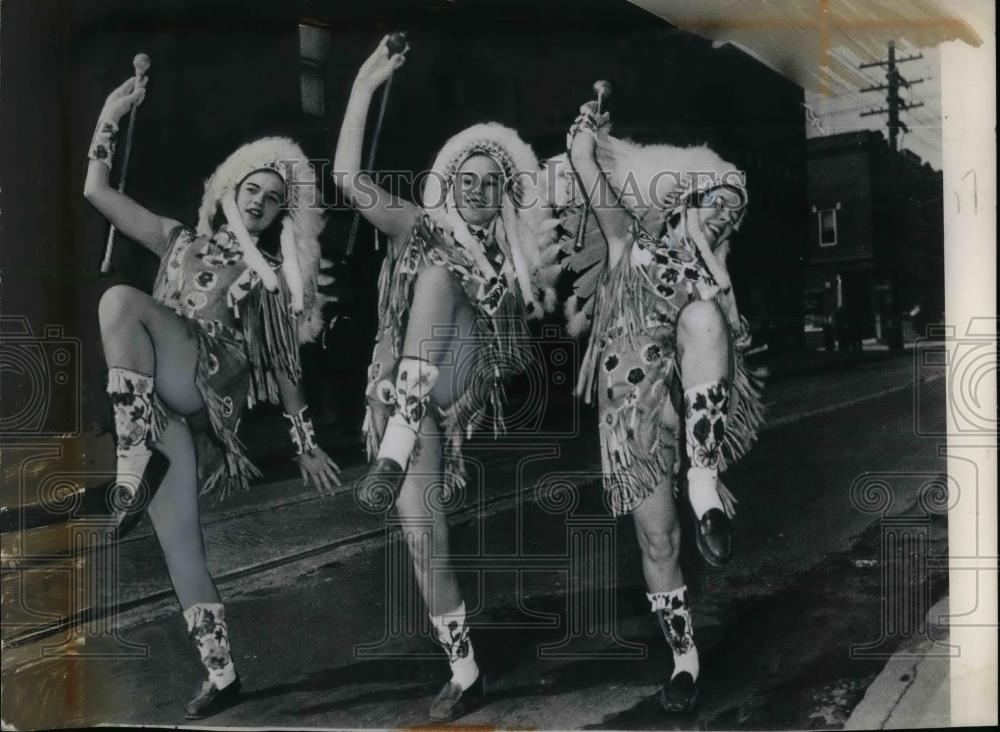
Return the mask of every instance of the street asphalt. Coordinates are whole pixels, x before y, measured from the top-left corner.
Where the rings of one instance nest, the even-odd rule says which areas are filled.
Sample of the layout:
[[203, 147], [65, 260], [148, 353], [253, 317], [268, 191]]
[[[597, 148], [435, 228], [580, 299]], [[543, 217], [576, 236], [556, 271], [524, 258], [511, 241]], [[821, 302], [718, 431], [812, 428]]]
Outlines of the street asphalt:
[[[666, 718], [654, 700], [658, 687], [670, 674], [670, 656], [648, 611], [631, 519], [608, 520], [600, 498], [594, 412], [586, 409], [565, 436], [473, 443], [470, 455], [480, 461], [463, 504], [452, 507], [453, 542], [478, 660], [488, 680], [488, 701], [461, 724], [511, 728], [709, 729], [841, 728], [906, 637], [884, 631], [885, 603], [895, 592], [933, 603], [947, 595], [946, 572], [914, 572], [913, 544], [904, 549], [885, 542], [885, 516], [903, 517], [923, 536], [920, 551], [947, 554], [947, 520], [918, 499], [946, 471], [937, 443], [915, 419], [944, 420], [944, 380], [924, 380], [906, 357], [782, 381], [768, 393], [770, 425], [748, 457], [725, 476], [739, 500], [735, 560], [719, 570], [703, 564], [688, 541], [682, 555], [702, 661], [702, 692], [696, 712], [684, 718]], [[205, 529], [212, 568], [225, 599], [235, 659], [244, 683], [243, 702], [210, 720], [211, 726], [302, 727], [406, 727], [425, 724], [430, 701], [447, 676], [447, 663], [427, 637], [423, 610], [412, 598], [408, 566], [398, 562], [396, 531], [382, 517], [362, 513], [348, 486], [331, 498], [321, 498], [288, 480], [260, 486], [229, 505], [206, 506]], [[16, 643], [28, 626], [5, 627], [4, 690], [5, 721], [21, 728], [86, 723], [182, 725], [182, 708], [201, 674], [153, 537], [144, 529], [119, 546], [119, 614], [98, 627]], [[608, 561], [573, 564], [572, 543], [584, 535], [610, 537], [589, 545]], [[537, 485], [565, 485], [577, 502], [570, 513], [549, 494], [540, 503]], [[864, 485], [886, 484], [888, 505], [873, 505]], [[116, 635], [97, 632], [116, 624]]]

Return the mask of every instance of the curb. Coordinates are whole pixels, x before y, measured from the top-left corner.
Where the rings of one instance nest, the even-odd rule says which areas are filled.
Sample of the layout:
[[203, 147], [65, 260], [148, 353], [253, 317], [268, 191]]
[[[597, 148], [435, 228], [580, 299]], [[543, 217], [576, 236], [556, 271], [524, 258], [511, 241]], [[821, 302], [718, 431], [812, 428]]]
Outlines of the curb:
[[951, 719], [950, 698], [950, 659], [956, 649], [948, 644], [949, 597], [945, 595], [927, 614], [927, 636], [906, 641], [890, 658], [885, 667], [875, 679], [844, 725], [844, 730], [903, 729], [949, 727]]

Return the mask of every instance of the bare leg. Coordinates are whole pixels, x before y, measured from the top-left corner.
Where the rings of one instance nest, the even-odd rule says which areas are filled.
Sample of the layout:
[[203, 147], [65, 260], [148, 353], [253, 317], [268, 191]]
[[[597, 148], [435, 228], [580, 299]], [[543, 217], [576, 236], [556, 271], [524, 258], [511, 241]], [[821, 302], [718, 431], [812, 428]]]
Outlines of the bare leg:
[[730, 378], [730, 360], [729, 327], [722, 312], [714, 302], [701, 301], [692, 303], [683, 309], [678, 322], [677, 341], [682, 385], [685, 389], [705, 383]]
[[[679, 554], [681, 538], [680, 525], [669, 478], [667, 478], [634, 510], [633, 515], [642, 558], [643, 572], [649, 592], [665, 592], [676, 589], [684, 584], [679, 564]], [[673, 474], [668, 470], [666, 475]]]
[[156, 391], [168, 407], [180, 414], [190, 414], [203, 408], [203, 400], [194, 383], [194, 377], [197, 360], [197, 347], [182, 319], [168, 308], [139, 290], [121, 284], [107, 290], [102, 297], [99, 308], [99, 314], [103, 345], [108, 366], [124, 368], [154, 376]]
[[[694, 641], [687, 591], [679, 565], [680, 527], [669, 479], [664, 479], [634, 511], [634, 519], [642, 555], [643, 569], [648, 589], [647, 595], [654, 615], [672, 652], [674, 664], [671, 678], [661, 691], [661, 705], [669, 712], [689, 711], [696, 697], [696, 684], [699, 673], [699, 657]], [[672, 467], [664, 473], [672, 475]]]
[[172, 583], [182, 608], [186, 609], [197, 603], [220, 603], [219, 593], [208, 570], [200, 522], [197, 481], [197, 470], [193, 440], [188, 426], [181, 418], [172, 417], [158, 447], [171, 459], [170, 468], [160, 488], [150, 505], [148, 512], [167, 564]]
[[[182, 419], [173, 417], [156, 447], [170, 460], [169, 468], [151, 502], [148, 510], [191, 636], [208, 675], [200, 691], [187, 705], [186, 714], [189, 719], [200, 718], [234, 699], [240, 687], [231, 653], [225, 610], [207, 566], [199, 514], [196, 457], [190, 429]], [[109, 371], [126, 372], [129, 383], [142, 383], [145, 390], [151, 375], [153, 389], [171, 410], [180, 414], [190, 414], [203, 408], [203, 401], [194, 379], [198, 355], [196, 342], [180, 317], [145, 294], [131, 288], [120, 286], [109, 289], [100, 303], [100, 324]], [[123, 454], [119, 450], [119, 475], [122, 471]], [[127, 401], [127, 396], [117, 395], [118, 401]]]
[[[443, 439], [433, 417], [424, 417], [419, 424], [420, 451], [409, 467], [396, 506], [402, 520], [417, 579], [439, 641], [448, 656], [453, 676], [432, 706], [431, 719], [449, 719], [461, 705], [467, 689], [473, 697], [481, 693], [480, 672], [476, 663], [465, 612], [456, 577], [450, 566], [431, 570], [429, 552], [439, 559], [450, 557], [447, 520], [443, 513], [431, 511], [427, 503], [428, 492], [443, 488]], [[464, 389], [467, 372], [460, 361], [470, 354], [463, 352], [463, 344], [473, 331], [473, 311], [462, 297], [449, 271], [435, 266], [423, 271], [416, 282], [397, 380], [397, 403], [433, 403], [436, 408], [447, 409]], [[404, 370], [432, 375], [419, 390], [402, 388], [400, 376]], [[425, 540], [428, 522], [432, 528], [432, 545]]]
[[181, 318], [140, 291], [126, 286], [117, 286], [109, 289], [102, 297], [99, 309], [100, 324], [108, 367], [108, 393], [115, 421], [116, 445], [115, 515], [119, 537], [126, 535], [138, 523], [145, 501], [139, 498], [140, 489], [154, 495], [169, 468], [168, 458], [153, 446], [157, 422], [156, 393], [169, 406], [183, 414], [201, 408], [202, 401], [194, 382], [194, 370], [197, 359], [195, 342]]
[[[430, 557], [444, 558], [449, 555], [449, 530], [445, 515], [441, 512], [432, 512], [427, 504], [426, 494], [440, 483], [442, 471], [442, 443], [440, 433], [433, 419], [425, 418], [421, 430], [421, 447], [417, 457], [411, 464], [396, 504], [420, 589], [430, 615], [442, 615], [458, 606], [461, 599], [455, 574], [450, 568], [434, 571], [430, 569]], [[433, 545], [428, 545], [423, 539], [429, 527], [432, 531]]]
[[685, 405], [685, 445], [690, 464], [687, 473], [688, 496], [698, 521], [697, 543], [700, 553], [711, 564], [717, 566], [728, 560], [732, 551], [732, 528], [718, 489], [718, 476], [722, 461], [722, 449], [730, 401], [731, 375], [729, 326], [722, 312], [714, 302], [697, 302], [689, 305], [682, 311], [678, 325], [678, 351]]
[[417, 278], [414, 288], [403, 348], [404, 357], [420, 358], [440, 365], [445, 359], [444, 351], [455, 337], [455, 314], [460, 302], [457, 287], [450, 272], [445, 267], [435, 266], [423, 270]]
[[[179, 316], [141, 291], [125, 286], [117, 286], [109, 289], [102, 298], [99, 312], [105, 355], [109, 365], [154, 375], [154, 388], [169, 408], [180, 413], [192, 413], [202, 408], [203, 402], [193, 380], [198, 356], [196, 344]], [[184, 420], [172, 418], [157, 447], [170, 459], [170, 467], [148, 509], [152, 523], [166, 560], [173, 585], [183, 608], [202, 602], [219, 602], [219, 595], [207, 568], [199, 519], [196, 457], [190, 432]]]
[[[450, 558], [449, 526], [444, 512], [431, 510], [427, 500], [429, 492], [442, 489], [442, 440], [440, 432], [432, 417], [426, 417], [421, 426], [420, 451], [409, 467], [396, 506], [415, 571], [415, 575], [438, 641], [447, 655], [453, 676], [432, 705], [431, 718], [449, 718], [467, 690], [472, 694], [481, 693], [480, 674], [469, 633], [465, 605], [461, 596], [455, 572], [450, 565], [440, 566]], [[437, 566], [432, 568], [432, 558]]]
[[[461, 346], [473, 331], [473, 313], [469, 305], [459, 300], [451, 275], [444, 268], [436, 267], [423, 271], [416, 282], [404, 343], [403, 356], [429, 361], [439, 367], [439, 376], [431, 391], [431, 399], [438, 408], [447, 409], [462, 391], [467, 370], [462, 368], [460, 359], [469, 358]], [[424, 523], [432, 517], [434, 528], [434, 555], [442, 557], [450, 555], [447, 520], [441, 512], [432, 515], [426, 504], [427, 490], [439, 490], [443, 465], [443, 445], [440, 432], [434, 420], [426, 417], [420, 425], [421, 446], [417, 459], [410, 465], [396, 506], [405, 527], [407, 520]], [[462, 601], [454, 572], [449, 568], [434, 573], [433, 590], [424, 555], [425, 548], [414, 543], [408, 530], [408, 540], [419, 586], [431, 615], [441, 615], [455, 609]]]
[[412, 297], [402, 352], [395, 374], [395, 406], [385, 428], [373, 468], [369, 473], [369, 483], [389, 474], [396, 475], [394, 483], [398, 491], [417, 439], [421, 424], [440, 374], [439, 364], [446, 364], [450, 361], [446, 352], [455, 336], [454, 329], [455, 314], [459, 301], [457, 289], [449, 272], [444, 267], [434, 266], [421, 271], [414, 284]]

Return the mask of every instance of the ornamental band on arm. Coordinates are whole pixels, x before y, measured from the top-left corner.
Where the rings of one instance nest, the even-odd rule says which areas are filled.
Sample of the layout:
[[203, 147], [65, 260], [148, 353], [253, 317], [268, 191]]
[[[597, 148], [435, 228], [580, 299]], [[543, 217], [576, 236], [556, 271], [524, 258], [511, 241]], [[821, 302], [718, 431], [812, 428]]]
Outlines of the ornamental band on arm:
[[309, 406], [303, 406], [296, 415], [290, 415], [284, 412], [284, 416], [291, 424], [289, 431], [291, 439], [296, 449], [296, 454], [312, 453], [317, 447], [314, 428], [309, 412]]
[[88, 158], [105, 164], [111, 170], [118, 136], [118, 126], [113, 122], [101, 120], [95, 132], [88, 153]]

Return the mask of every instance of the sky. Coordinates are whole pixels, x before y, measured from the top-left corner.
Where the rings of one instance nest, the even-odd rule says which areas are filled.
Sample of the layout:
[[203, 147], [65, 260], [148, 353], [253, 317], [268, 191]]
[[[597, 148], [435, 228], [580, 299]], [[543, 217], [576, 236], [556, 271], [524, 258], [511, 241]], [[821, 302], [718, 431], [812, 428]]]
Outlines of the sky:
[[[941, 111], [941, 77], [940, 52], [937, 47], [914, 48], [903, 44], [901, 50], [897, 47], [897, 57], [920, 53], [925, 58], [899, 65], [900, 72], [908, 79], [925, 78], [924, 82], [900, 93], [905, 100], [924, 103], [924, 107], [901, 113], [901, 119], [910, 129], [910, 133], [901, 136], [901, 146], [914, 152], [936, 169], [942, 169]], [[825, 98], [816, 93], [806, 90], [807, 120], [814, 113], [813, 124], [807, 124], [807, 137], [863, 129], [880, 129], [886, 135], [886, 115], [859, 117], [863, 110], [885, 107], [885, 92], [858, 93], [841, 93], [834, 97]], [[982, 52], [995, 54], [995, 17], [994, 0], [933, 0], [942, 10], [964, 20], [971, 25], [983, 40]], [[884, 68], [869, 68], [861, 72], [872, 81], [872, 86], [885, 83]], [[962, 84], [955, 84], [955, 77], [962, 74], [963, 69], [951, 69], [948, 76], [954, 88]], [[843, 48], [837, 50], [842, 53], [851, 51]]]
[[[731, 44], [804, 88], [809, 137], [875, 128], [886, 134], [887, 115], [860, 116], [863, 112], [886, 107], [886, 92], [861, 93], [862, 88], [886, 83], [885, 67], [858, 68], [865, 62], [886, 58], [888, 41], [896, 41], [897, 58], [921, 54], [923, 58], [900, 64], [899, 71], [909, 80], [924, 80], [900, 91], [903, 101], [924, 104], [919, 108], [902, 112], [901, 119], [910, 130], [901, 136], [901, 144], [937, 169], [942, 168], [940, 43], [988, 44], [995, 35], [994, 0], [738, 0], [629, 0], [674, 25], [711, 40], [716, 46]], [[958, 74], [960, 85], [962, 69], [953, 69], [948, 74]]]
[[[942, 166], [941, 147], [940, 54], [936, 48], [917, 49], [904, 45], [897, 47], [896, 58], [922, 54], [922, 59], [899, 64], [898, 68], [903, 77], [912, 80], [923, 78], [923, 82], [901, 90], [900, 95], [907, 103], [923, 103], [924, 107], [902, 112], [900, 118], [909, 127], [909, 133], [900, 133], [900, 146], [916, 154], [934, 168], [940, 170]], [[887, 115], [860, 116], [865, 110], [886, 108], [886, 92], [856, 92], [826, 97], [816, 92], [806, 90], [807, 138], [867, 129], [879, 129], [887, 136]], [[874, 67], [860, 71], [870, 82], [870, 86], [885, 85], [885, 67]]]

